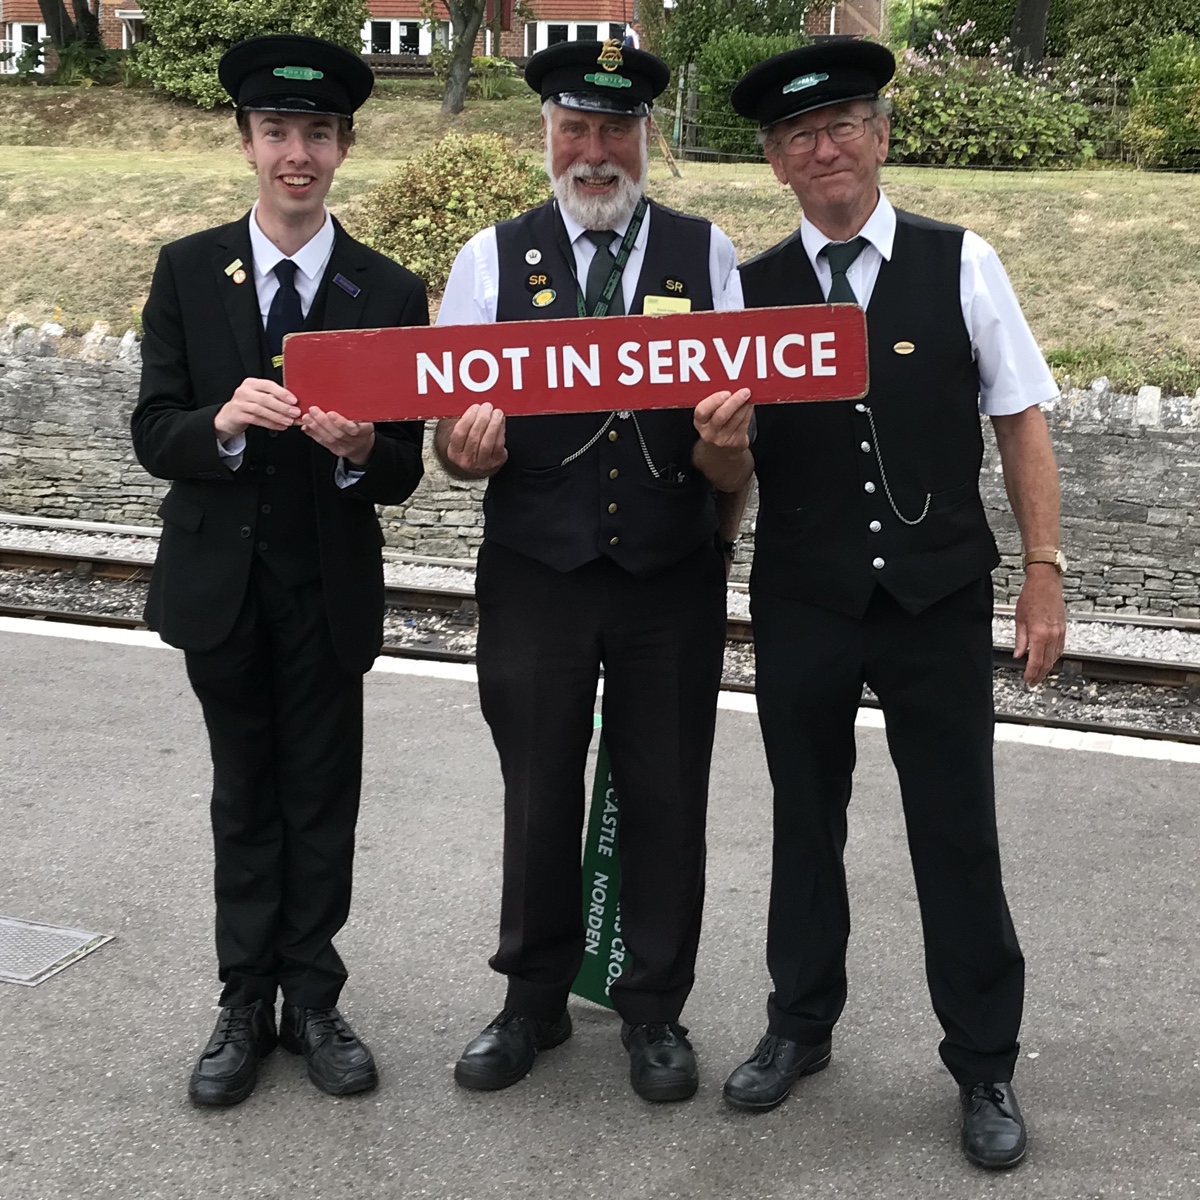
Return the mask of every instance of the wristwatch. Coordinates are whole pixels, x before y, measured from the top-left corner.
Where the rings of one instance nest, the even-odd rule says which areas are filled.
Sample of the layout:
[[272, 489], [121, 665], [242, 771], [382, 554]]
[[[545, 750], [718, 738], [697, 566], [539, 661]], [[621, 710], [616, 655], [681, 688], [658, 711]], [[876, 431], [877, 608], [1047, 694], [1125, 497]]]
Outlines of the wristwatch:
[[722, 540], [721, 546], [724, 556], [732, 562], [735, 558], [738, 545], [738, 539], [732, 540]]
[[1060, 575], [1064, 574], [1068, 564], [1063, 552], [1057, 548], [1041, 548], [1027, 551], [1024, 556], [1024, 565], [1027, 569], [1033, 563], [1044, 563], [1054, 566]]

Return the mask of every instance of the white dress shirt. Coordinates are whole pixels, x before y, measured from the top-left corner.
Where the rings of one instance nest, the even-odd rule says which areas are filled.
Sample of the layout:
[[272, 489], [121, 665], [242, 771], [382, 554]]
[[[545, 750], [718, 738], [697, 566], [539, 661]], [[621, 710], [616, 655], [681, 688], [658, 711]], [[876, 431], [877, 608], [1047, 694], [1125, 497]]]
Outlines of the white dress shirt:
[[[256, 292], [263, 326], [265, 330], [270, 307], [280, 285], [274, 269], [279, 262], [289, 257], [297, 266], [294, 282], [300, 301], [302, 314], [306, 319], [322, 282], [334, 248], [335, 232], [332, 217], [327, 208], [322, 228], [296, 254], [286, 255], [263, 232], [257, 221], [258, 202], [250, 212], [249, 228]], [[246, 444], [245, 433], [232, 436], [225, 444], [218, 441], [218, 451], [227, 466], [234, 471], [240, 468]], [[339, 487], [346, 487], [360, 479], [364, 471], [350, 466], [339, 456], [334, 479]]]
[[[476, 234], [459, 252], [452, 267], [436, 322], [438, 326], [491, 323], [496, 321], [499, 280], [498, 247], [493, 225]], [[715, 310], [739, 310], [744, 307], [735, 251], [731, 241], [721, 229], [713, 224], [709, 252], [709, 272]], [[621, 278], [622, 295], [627, 313], [636, 295], [652, 217], [652, 209], [648, 208]], [[573, 250], [577, 280], [586, 280], [588, 268], [596, 248], [581, 225], [559, 209]], [[613, 227], [622, 239], [632, 217]]]
[[[968, 229], [963, 236], [960, 276], [960, 304], [980, 378], [979, 412], [989, 416], [1012, 414], [1056, 398], [1060, 392], [1025, 319], [1005, 271], [994, 249], [983, 239]], [[846, 277], [862, 308], [868, 309], [883, 260], [891, 260], [896, 227], [896, 211], [880, 191], [878, 204], [859, 234], [868, 242], [848, 269]], [[801, 240], [823, 292], [827, 297], [832, 280], [831, 266], [819, 251], [832, 241], [804, 217], [800, 227]]]

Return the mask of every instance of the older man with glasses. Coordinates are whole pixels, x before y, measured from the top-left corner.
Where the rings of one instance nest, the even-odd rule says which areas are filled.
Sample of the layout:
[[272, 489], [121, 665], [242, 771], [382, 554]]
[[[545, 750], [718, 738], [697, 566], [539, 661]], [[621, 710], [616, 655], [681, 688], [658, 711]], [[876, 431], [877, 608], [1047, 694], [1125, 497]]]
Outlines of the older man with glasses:
[[895, 71], [891, 52], [873, 43], [842, 41], [811, 46], [760, 62], [731, 94], [736, 111], [758, 122], [767, 159], [779, 181], [792, 189], [804, 210], [798, 231], [740, 269], [747, 307], [845, 302], [865, 308], [870, 346], [870, 393], [859, 402], [758, 407], [756, 439], [724, 452], [726, 470], [711, 474], [717, 486], [732, 491], [756, 473], [761, 497], [751, 589], [760, 720], [774, 793], [774, 850], [766, 955], [773, 982], [766, 1037], [724, 1085], [726, 1100], [737, 1109], [767, 1110], [784, 1100], [797, 1080], [829, 1065], [832, 1031], [846, 1000], [845, 956], [850, 924], [843, 858], [855, 755], [854, 721], [864, 682], [880, 697], [900, 786], [925, 940], [928, 985], [944, 1033], [940, 1055], [960, 1087], [963, 1152], [977, 1166], [1013, 1167], [1025, 1154], [1026, 1134], [1012, 1085], [1023, 999], [1024, 964], [1004, 895], [994, 806], [991, 571], [999, 559], [977, 486], [983, 453], [980, 413], [992, 420], [1010, 501], [1027, 550], [1026, 577], [1016, 612], [1016, 653], [1028, 656], [1025, 677], [1031, 685], [1045, 677], [1062, 650], [1065, 628], [1057, 469], [1040, 405], [1058, 393], [993, 249], [972, 232], [894, 209], [878, 187], [890, 135], [887, 108], [879, 93]]

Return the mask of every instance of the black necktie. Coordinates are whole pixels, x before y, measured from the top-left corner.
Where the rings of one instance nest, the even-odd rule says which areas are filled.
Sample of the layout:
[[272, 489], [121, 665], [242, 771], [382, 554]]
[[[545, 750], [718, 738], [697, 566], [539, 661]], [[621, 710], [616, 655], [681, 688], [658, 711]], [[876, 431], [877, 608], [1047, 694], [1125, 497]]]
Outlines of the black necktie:
[[867, 243], [866, 239], [860, 236], [844, 243], [827, 243], [820, 252], [828, 261], [832, 271], [832, 280], [827, 299], [829, 303], [859, 303], [847, 278], [847, 270], [857, 258]]
[[[596, 246], [587, 274], [585, 289], [585, 309], [588, 315], [593, 314], [614, 267], [614, 258], [611, 251], [611, 245], [618, 235], [613, 230], [585, 231], [585, 236]], [[622, 288], [619, 283], [608, 307], [607, 315], [624, 315]]]
[[282, 259], [273, 269], [280, 284], [267, 312], [266, 337], [270, 355], [274, 358], [281, 355], [284, 336], [302, 330], [304, 320], [299, 293], [295, 286], [296, 263], [289, 259]]

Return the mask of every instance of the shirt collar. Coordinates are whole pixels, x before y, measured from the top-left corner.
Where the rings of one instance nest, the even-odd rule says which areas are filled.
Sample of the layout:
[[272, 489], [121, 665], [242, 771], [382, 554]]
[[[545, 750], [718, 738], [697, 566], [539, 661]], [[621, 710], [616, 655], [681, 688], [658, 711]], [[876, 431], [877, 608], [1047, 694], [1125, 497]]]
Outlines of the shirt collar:
[[[560, 204], [558, 210], [562, 219], [570, 242], [572, 246], [588, 231], [566, 212]], [[641, 250], [645, 247], [650, 220], [650, 214], [648, 208], [634, 243], [634, 250]], [[633, 215], [632, 211], [622, 222], [611, 227], [616, 233], [618, 237], [613, 246], [619, 246], [627, 231]]]
[[[876, 248], [884, 260], [889, 261], [892, 253], [896, 226], [896, 212], [883, 193], [879, 190], [877, 205], [857, 235], [864, 238]], [[832, 241], [805, 217], [801, 218], [800, 234], [804, 247], [811, 261], [816, 264], [821, 249]]]
[[285, 258], [290, 258], [307, 278], [314, 281], [319, 278], [331, 254], [335, 238], [335, 233], [331, 214], [326, 208], [324, 225], [297, 253], [287, 256], [268, 237], [257, 223], [257, 201], [251, 211], [249, 222], [249, 230], [253, 259], [256, 271], [261, 277], [271, 274], [277, 264]]

